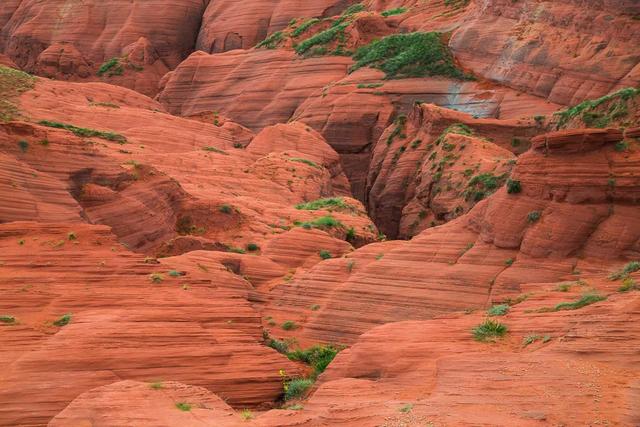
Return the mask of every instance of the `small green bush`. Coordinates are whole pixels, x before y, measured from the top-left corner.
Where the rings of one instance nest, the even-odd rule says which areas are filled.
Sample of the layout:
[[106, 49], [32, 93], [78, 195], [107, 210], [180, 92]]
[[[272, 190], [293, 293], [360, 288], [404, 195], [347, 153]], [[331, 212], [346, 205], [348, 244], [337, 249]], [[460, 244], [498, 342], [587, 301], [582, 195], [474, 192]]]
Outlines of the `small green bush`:
[[115, 57], [108, 60], [101, 65], [97, 73], [98, 76], [102, 76], [106, 74], [110, 77], [116, 75], [121, 75], [124, 73], [124, 69], [120, 62], [119, 58]]
[[284, 33], [281, 31], [277, 31], [256, 45], [256, 48], [260, 48], [275, 49], [280, 42], [284, 39]]
[[383, 11], [381, 14], [382, 16], [387, 17], [395, 15], [404, 14], [407, 10], [407, 9], [403, 7], [399, 7], [397, 8], [391, 9]]
[[192, 406], [190, 404], [183, 402], [178, 402], [177, 404], [176, 402], [176, 407], [180, 410], [186, 412], [191, 411]]
[[338, 220], [331, 216], [323, 216], [307, 222], [301, 223], [297, 222], [293, 224], [299, 226], [300, 226], [306, 229], [318, 228], [323, 229], [328, 229], [332, 228], [343, 227], [343, 224]]
[[539, 211], [532, 211], [527, 215], [527, 219], [529, 223], [534, 223], [538, 221], [541, 217], [541, 212]]
[[507, 192], [510, 194], [516, 194], [521, 192], [521, 185], [520, 181], [516, 180], [508, 179], [507, 182]]
[[505, 304], [501, 304], [499, 305], [495, 305], [488, 309], [487, 314], [490, 316], [503, 316], [507, 314], [509, 310], [509, 305]]
[[408, 404], [406, 404], [399, 408], [399, 411], [403, 413], [408, 413], [412, 411], [414, 405], [410, 403]]
[[298, 204], [294, 207], [297, 209], [302, 210], [337, 209], [346, 209], [351, 207], [345, 203], [343, 197], [337, 197], [335, 198], [324, 198], [309, 202], [305, 203]]
[[508, 331], [507, 326], [500, 323], [491, 319], [487, 319], [481, 324], [474, 328], [472, 331], [474, 337], [477, 341], [484, 342], [491, 341], [504, 336]]
[[29, 147], [29, 143], [28, 142], [24, 140], [20, 140], [18, 143], [18, 146], [21, 151], [21, 152], [25, 153], [27, 152]]
[[164, 388], [164, 386], [162, 382], [155, 382], [150, 384], [150, 388], [155, 390], [159, 390]]
[[626, 278], [630, 274], [635, 272], [640, 271], [640, 261], [632, 261], [627, 264], [621, 269], [617, 271], [610, 274], [609, 277], [610, 280], [618, 280]]
[[14, 316], [6, 315], [0, 315], [0, 323], [11, 324], [12, 324], [16, 323], [16, 319]]
[[167, 272], [168, 275], [172, 277], [179, 277], [183, 275], [182, 273], [176, 270], [171, 270]]
[[288, 381], [285, 385], [285, 400], [289, 400], [302, 397], [305, 393], [307, 389], [313, 385], [314, 381], [310, 379], [299, 378]]
[[295, 38], [299, 37], [301, 35], [314, 25], [320, 22], [321, 21], [317, 18], [313, 18], [306, 21], [300, 25], [294, 30], [292, 31], [291, 36]]
[[261, 248], [255, 243], [248, 243], [246, 247], [248, 251], [253, 252], [257, 251]]
[[160, 283], [164, 280], [164, 276], [162, 274], [158, 273], [153, 273], [149, 275], [149, 278], [152, 283], [156, 283], [156, 284]]
[[622, 284], [618, 289], [619, 292], [628, 292], [632, 290], [636, 290], [639, 289], [638, 285], [635, 280], [630, 277], [625, 277], [627, 278], [623, 279]]
[[341, 349], [330, 345], [315, 345], [304, 350], [295, 350], [289, 353], [287, 357], [291, 360], [304, 362], [312, 367], [316, 376], [322, 373], [332, 361]]
[[606, 296], [602, 296], [594, 293], [590, 293], [582, 296], [578, 301], [572, 302], [568, 302], [560, 303], [555, 306], [552, 311], [573, 310], [579, 309], [584, 307], [607, 299]]
[[282, 323], [281, 328], [284, 330], [293, 330], [298, 328], [298, 325], [293, 321], [286, 321]]
[[127, 138], [122, 135], [116, 133], [103, 131], [93, 130], [95, 129], [82, 128], [71, 125], [58, 122], [45, 120], [40, 120], [38, 124], [49, 127], [63, 129], [71, 132], [80, 137], [95, 137], [104, 139], [116, 142], [123, 144], [127, 142]]
[[221, 213], [228, 214], [232, 214], [233, 212], [233, 207], [228, 204], [223, 204], [219, 206], [219, 210]]
[[245, 421], [253, 419], [254, 417], [253, 413], [248, 409], [243, 409], [240, 413], [240, 417]]
[[320, 258], [321, 258], [324, 260], [331, 259], [332, 257], [331, 253], [329, 251], [325, 250], [321, 250], [319, 253]]
[[54, 325], [60, 327], [67, 326], [65, 325], [69, 324], [72, 319], [72, 314], [69, 314], [69, 313], [60, 317], [60, 318], [53, 322]]

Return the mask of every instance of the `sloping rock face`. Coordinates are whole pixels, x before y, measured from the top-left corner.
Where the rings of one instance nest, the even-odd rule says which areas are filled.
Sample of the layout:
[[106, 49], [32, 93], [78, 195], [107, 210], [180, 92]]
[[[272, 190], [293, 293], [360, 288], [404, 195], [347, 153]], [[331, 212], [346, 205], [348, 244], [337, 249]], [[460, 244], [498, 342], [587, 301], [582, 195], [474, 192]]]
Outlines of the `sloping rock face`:
[[[296, 334], [311, 341], [350, 343], [359, 335], [377, 324], [410, 319], [426, 319], [451, 311], [479, 308], [495, 300], [499, 301], [521, 293], [521, 283], [553, 281], [582, 269], [600, 271], [616, 259], [637, 257], [640, 228], [637, 206], [640, 188], [635, 170], [638, 159], [638, 151], [618, 151], [616, 143], [623, 139], [623, 133], [615, 129], [595, 130], [554, 132], [534, 139], [532, 149], [519, 157], [508, 183], [488, 199], [479, 203], [467, 214], [442, 226], [425, 230], [410, 241], [398, 246], [365, 247], [343, 259], [317, 265], [307, 273], [274, 289], [270, 309], [278, 316], [287, 315], [305, 326]], [[310, 312], [309, 307], [314, 304], [322, 305], [318, 311]]]
[[453, 33], [450, 45], [463, 65], [491, 80], [544, 97], [555, 103], [568, 105], [599, 97], [621, 87], [637, 86], [640, 82], [639, 65], [640, 59], [634, 49], [640, 42], [637, 25], [638, 4], [633, 1], [606, 1], [587, 5], [581, 1], [554, 2], [518, 1], [501, 0], [489, 3], [479, 1], [472, 4], [471, 18]]
[[[202, 16], [208, 2], [197, 0], [185, 0], [169, 4], [162, 1], [71, 2], [58, 0], [44, 2], [27, 0], [23, 1], [9, 1], [0, 11], [0, 49], [26, 71], [35, 72], [46, 76], [73, 80], [90, 78], [96, 80], [102, 78], [113, 83], [135, 88], [146, 94], [154, 94], [157, 90], [157, 83], [161, 76], [176, 66], [193, 51]], [[121, 64], [98, 76], [99, 67], [113, 58], [122, 58]]]
[[211, 53], [217, 53], [237, 49], [248, 49], [254, 46], [269, 35], [288, 26], [292, 19], [301, 19], [309, 17], [326, 17], [338, 14], [347, 6], [357, 2], [349, 0], [324, 0], [309, 2], [301, 2], [293, 0], [260, 0], [252, 2], [250, 6], [231, 0], [211, 1], [202, 18], [202, 24], [195, 49]]

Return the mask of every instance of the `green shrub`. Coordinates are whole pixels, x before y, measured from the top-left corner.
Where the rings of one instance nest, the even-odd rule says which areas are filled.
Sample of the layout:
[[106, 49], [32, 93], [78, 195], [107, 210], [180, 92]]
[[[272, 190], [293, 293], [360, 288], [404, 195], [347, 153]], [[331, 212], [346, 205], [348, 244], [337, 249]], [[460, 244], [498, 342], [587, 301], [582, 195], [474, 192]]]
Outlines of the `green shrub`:
[[382, 16], [387, 17], [395, 15], [404, 14], [407, 10], [407, 9], [403, 7], [399, 7], [397, 8], [391, 9], [383, 11], [381, 14]]
[[521, 192], [521, 185], [520, 181], [516, 180], [508, 179], [507, 182], [507, 192], [510, 194], [516, 194]]
[[527, 219], [529, 223], [533, 223], [538, 221], [541, 217], [541, 212], [539, 211], [532, 211], [527, 215]]
[[303, 163], [318, 169], [319, 169], [323, 168], [316, 163], [308, 159], [300, 158], [293, 157], [288, 159], [289, 161], [294, 162]]
[[321, 250], [319, 253], [320, 258], [321, 258], [324, 260], [332, 258], [332, 256], [330, 252], [326, 250]]
[[253, 413], [248, 409], [243, 409], [240, 413], [240, 417], [245, 421], [253, 419], [254, 417]]
[[606, 300], [606, 296], [602, 296], [594, 293], [590, 293], [582, 296], [578, 301], [572, 302], [568, 302], [560, 303], [555, 306], [552, 311], [574, 310], [579, 309], [584, 307], [601, 301]]
[[299, 226], [300, 226], [306, 229], [318, 228], [323, 229], [328, 229], [336, 227], [343, 227], [343, 224], [338, 220], [331, 216], [323, 216], [311, 221], [306, 222], [302, 223], [297, 222], [293, 224]]
[[124, 73], [124, 69], [120, 62], [119, 58], [115, 57], [108, 60], [101, 65], [97, 73], [98, 76], [102, 76], [106, 74], [110, 77], [116, 75], [121, 75]]
[[178, 402], [177, 404], [176, 402], [176, 407], [180, 410], [186, 412], [191, 411], [192, 406], [190, 404], [183, 402]]
[[28, 142], [24, 140], [20, 140], [18, 143], [18, 146], [21, 152], [25, 153], [27, 152], [29, 147], [29, 143]]
[[228, 247], [228, 251], [232, 253], [245, 254], [246, 252], [246, 250], [242, 248], [236, 247]]
[[445, 76], [465, 80], [473, 78], [456, 67], [452, 56], [447, 47], [443, 42], [441, 33], [432, 32], [428, 33], [417, 32], [405, 34], [396, 34], [385, 37], [360, 48], [353, 57], [356, 62], [350, 71], [354, 71], [366, 66], [379, 69], [386, 73], [386, 78], [397, 78], [435, 76]]
[[384, 83], [374, 83], [364, 84], [362, 83], [357, 85], [357, 88], [361, 89], [368, 88], [372, 89], [374, 88], [378, 88], [384, 86]]
[[176, 270], [169, 270], [167, 274], [172, 277], [179, 277], [183, 275], [182, 273]]
[[399, 411], [403, 413], [408, 413], [412, 410], [414, 405], [410, 403], [408, 404], [406, 404], [399, 408]]
[[261, 248], [255, 243], [248, 243], [246, 247], [248, 251], [253, 252], [257, 251]]
[[627, 264], [621, 269], [617, 271], [610, 274], [609, 277], [610, 280], [617, 280], [626, 278], [630, 274], [635, 272], [640, 271], [640, 261], [632, 261]]
[[296, 38], [298, 37], [307, 31], [307, 30], [320, 21], [318, 18], [313, 18], [306, 21], [297, 27], [291, 34], [292, 37]]
[[298, 325], [293, 321], [286, 321], [282, 323], [281, 328], [284, 330], [293, 330], [298, 328]]
[[281, 31], [277, 31], [256, 45], [256, 48], [260, 48], [275, 49], [280, 42], [284, 39], [284, 33]]
[[504, 336], [508, 331], [507, 326], [491, 319], [487, 319], [482, 323], [474, 328], [472, 331], [474, 337], [477, 341], [484, 342], [491, 341]]
[[352, 242], [356, 239], [357, 235], [355, 229], [352, 227], [351, 227], [347, 230], [346, 235], [346, 240], [350, 242]]
[[53, 322], [54, 325], [60, 327], [67, 326], [65, 325], [69, 324], [72, 319], [72, 314], [68, 313], [60, 317], [60, 318]]
[[314, 368], [314, 375], [318, 375], [322, 373], [332, 361], [341, 349], [330, 345], [322, 345], [318, 344], [304, 350], [295, 350], [289, 353], [287, 357], [291, 360], [304, 362]]
[[285, 400], [289, 400], [302, 397], [305, 393], [307, 389], [313, 385], [314, 381], [310, 379], [298, 378], [288, 381], [285, 385]]
[[150, 388], [154, 389], [155, 390], [159, 390], [164, 388], [164, 386], [162, 382], [155, 382], [150, 384]]
[[[628, 87], [594, 100], [587, 100], [575, 106], [571, 107], [559, 112], [553, 114], [558, 117], [557, 129], [561, 128], [574, 118], [581, 116], [587, 126], [604, 127], [608, 125], [610, 121], [618, 119], [628, 114], [626, 106], [626, 102], [640, 94], [640, 88], [636, 88]], [[593, 111], [601, 105], [611, 101], [616, 102], [610, 106], [607, 113], [597, 113]]]
[[321, 306], [317, 304], [315, 304], [310, 307], [310, 308], [312, 311], [316, 311], [320, 309]]
[[228, 204], [223, 204], [219, 206], [219, 210], [221, 213], [228, 214], [232, 214], [233, 212], [233, 207]]
[[627, 278], [623, 279], [622, 284], [618, 289], [619, 292], [628, 292], [632, 290], [636, 290], [639, 289], [639, 288], [635, 280], [630, 277], [625, 277]]
[[4, 315], [0, 315], [0, 323], [11, 324], [17, 323], [16, 322], [16, 318], [14, 316]]
[[337, 38], [344, 39], [344, 32], [349, 23], [339, 19], [332, 26], [325, 30], [314, 35], [295, 46], [295, 50], [298, 55], [302, 55], [309, 52], [310, 49], [319, 45], [325, 45], [332, 42]]
[[624, 152], [628, 150], [629, 148], [629, 143], [623, 140], [616, 143], [614, 147], [615, 151], [620, 152]]
[[506, 260], [505, 263], [506, 266], [510, 266], [513, 265], [513, 264], [515, 260], [512, 258], [510, 258]]
[[213, 152], [224, 155], [228, 155], [230, 154], [225, 151], [216, 147], [210, 146], [206, 146], [202, 148], [205, 151], [209, 152]]
[[336, 198], [324, 198], [309, 202], [305, 203], [298, 204], [294, 207], [299, 210], [308, 210], [331, 209], [346, 209], [351, 207], [345, 203], [343, 197], [338, 197]]
[[162, 274], [158, 273], [153, 273], [149, 275], [149, 278], [152, 283], [156, 283], [156, 284], [160, 283], [164, 280], [164, 276]]
[[488, 309], [487, 314], [490, 316], [503, 316], [507, 314], [509, 310], [509, 305], [505, 304], [501, 304], [499, 305], [495, 305]]
[[82, 128], [71, 125], [58, 122], [51, 121], [45, 120], [40, 120], [38, 124], [54, 128], [64, 129], [73, 133], [77, 136], [82, 137], [95, 137], [104, 139], [116, 142], [123, 144], [127, 142], [127, 138], [122, 135], [116, 133], [96, 130], [86, 128]]

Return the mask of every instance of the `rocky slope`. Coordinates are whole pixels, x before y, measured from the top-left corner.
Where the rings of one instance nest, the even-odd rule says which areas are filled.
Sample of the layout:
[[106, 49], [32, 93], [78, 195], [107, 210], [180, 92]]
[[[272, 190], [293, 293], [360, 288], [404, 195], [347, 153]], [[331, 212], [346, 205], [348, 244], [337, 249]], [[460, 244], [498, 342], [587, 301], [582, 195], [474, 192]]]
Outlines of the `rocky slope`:
[[0, 426], [439, 426], [639, 425], [639, 343], [635, 325], [640, 314], [640, 95], [637, 52], [640, 11], [634, 1], [581, 2], [448, 0], [290, 1], [86, 2], [10, 0], [0, 6], [0, 338]]

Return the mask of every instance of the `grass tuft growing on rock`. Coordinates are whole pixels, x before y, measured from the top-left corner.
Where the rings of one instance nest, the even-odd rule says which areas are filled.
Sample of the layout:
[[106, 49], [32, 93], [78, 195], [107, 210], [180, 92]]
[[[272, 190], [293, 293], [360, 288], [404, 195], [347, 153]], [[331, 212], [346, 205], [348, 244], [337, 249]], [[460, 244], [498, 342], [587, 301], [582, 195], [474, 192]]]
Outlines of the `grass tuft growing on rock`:
[[7, 122], [16, 118], [19, 114], [19, 105], [12, 100], [21, 94], [31, 89], [35, 86], [36, 78], [27, 73], [0, 65], [0, 122]]
[[495, 305], [490, 308], [486, 311], [489, 316], [503, 316], [507, 314], [509, 310], [509, 305], [505, 304], [501, 304], [499, 305]]
[[473, 335], [476, 340], [482, 342], [488, 342], [493, 341], [504, 336], [508, 331], [507, 326], [491, 319], [487, 319], [482, 323], [474, 328], [472, 330]]
[[317, 210], [324, 209], [328, 210], [341, 209], [347, 209], [351, 207], [343, 201], [345, 200], [341, 197], [336, 197], [334, 198], [324, 198], [309, 202], [305, 203], [298, 204], [294, 207], [299, 210]]
[[399, 8], [390, 9], [386, 10], [381, 13], [382, 16], [386, 17], [403, 14], [407, 12], [408, 9], [403, 7], [397, 7]]
[[627, 264], [621, 269], [617, 271], [610, 274], [609, 277], [610, 280], [618, 280], [623, 279], [629, 276], [629, 274], [640, 271], [640, 261], [632, 261]]
[[127, 140], [125, 136], [112, 132], [95, 130], [93, 129], [77, 127], [69, 124], [46, 120], [40, 120], [38, 124], [54, 128], [63, 129], [71, 132], [80, 137], [95, 137], [117, 142], [123, 144], [127, 142]]
[[6, 315], [0, 315], [0, 323], [8, 324], [12, 324], [16, 323], [16, 319], [14, 316]]
[[396, 34], [385, 37], [360, 48], [353, 57], [356, 62], [351, 68], [351, 72], [363, 67], [370, 67], [379, 69], [386, 73], [387, 79], [432, 76], [441, 76], [464, 80], [469, 80], [474, 78], [456, 67], [452, 55], [443, 41], [441, 34], [436, 32], [416, 32], [405, 34]]
[[297, 378], [289, 381], [285, 383], [285, 400], [289, 400], [302, 397], [305, 394], [306, 390], [314, 384], [313, 379]]
[[186, 412], [191, 411], [192, 406], [190, 404], [183, 402], [177, 402], [175, 407], [182, 411]]
[[284, 330], [293, 330], [298, 328], [298, 326], [294, 321], [290, 321], [290, 320], [282, 323], [281, 328]]
[[124, 69], [121, 63], [119, 58], [115, 57], [104, 62], [100, 67], [97, 73], [98, 76], [102, 76], [106, 74], [108, 77], [115, 76], [119, 76], [124, 74]]
[[284, 38], [284, 33], [281, 31], [277, 31], [269, 36], [261, 42], [256, 45], [256, 48], [275, 49], [278, 45]]
[[68, 313], [60, 317], [60, 318], [53, 322], [53, 325], [60, 327], [62, 327], [68, 325], [72, 319], [72, 314]]

